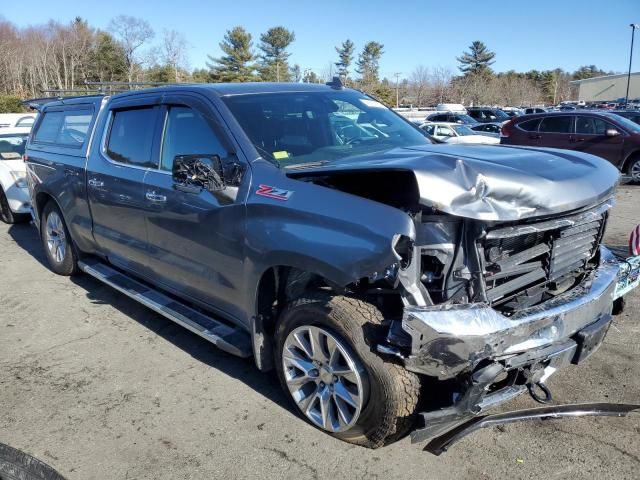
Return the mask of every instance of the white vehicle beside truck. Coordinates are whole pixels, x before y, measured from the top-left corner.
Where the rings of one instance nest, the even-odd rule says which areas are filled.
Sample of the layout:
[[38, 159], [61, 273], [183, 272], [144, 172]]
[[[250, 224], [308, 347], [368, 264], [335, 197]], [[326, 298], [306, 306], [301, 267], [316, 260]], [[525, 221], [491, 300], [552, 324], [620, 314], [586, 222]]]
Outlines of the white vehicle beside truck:
[[30, 220], [30, 200], [26, 176], [26, 168], [23, 157], [27, 140], [31, 127], [10, 127], [0, 128], [0, 220], [9, 224]]

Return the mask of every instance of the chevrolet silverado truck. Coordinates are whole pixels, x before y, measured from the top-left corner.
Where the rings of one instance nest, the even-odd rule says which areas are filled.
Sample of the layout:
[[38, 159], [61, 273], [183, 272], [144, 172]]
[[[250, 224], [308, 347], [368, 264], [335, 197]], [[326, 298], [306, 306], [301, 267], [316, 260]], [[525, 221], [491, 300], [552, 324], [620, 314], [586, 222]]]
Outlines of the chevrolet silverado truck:
[[[254, 358], [260, 371], [275, 369], [284, 390], [303, 418], [318, 428], [345, 441], [375, 449], [411, 432], [415, 442], [453, 431], [493, 407], [529, 390], [541, 403], [552, 400], [545, 381], [557, 369], [584, 361], [601, 343], [611, 322], [622, 265], [601, 242], [619, 175], [611, 163], [584, 153], [523, 147], [446, 145], [439, 143], [371, 97], [333, 81], [326, 85], [256, 83], [170, 86], [120, 94], [63, 99], [44, 105], [28, 142], [26, 156], [32, 211], [51, 269], [61, 275], [87, 273], [235, 355]], [[579, 411], [583, 414], [620, 414], [618, 407], [605, 405]], [[637, 285], [637, 277], [624, 277], [625, 292]], [[545, 407], [555, 416], [564, 415], [558, 408]], [[564, 406], [574, 416], [579, 409]]]

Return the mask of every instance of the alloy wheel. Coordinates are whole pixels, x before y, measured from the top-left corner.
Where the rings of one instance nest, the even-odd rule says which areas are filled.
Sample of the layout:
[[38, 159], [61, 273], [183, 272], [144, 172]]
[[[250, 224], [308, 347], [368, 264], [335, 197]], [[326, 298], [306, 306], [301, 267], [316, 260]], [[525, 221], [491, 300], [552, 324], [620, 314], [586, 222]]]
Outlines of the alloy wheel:
[[636, 160], [632, 165], [630, 170], [630, 174], [634, 182], [640, 182], [640, 160]]
[[57, 212], [52, 211], [47, 218], [45, 233], [46, 237], [46, 243], [51, 257], [55, 262], [59, 264], [63, 262], [66, 254], [67, 244], [63, 223]]
[[364, 400], [363, 371], [357, 359], [343, 342], [321, 327], [313, 326], [302, 326], [291, 331], [284, 342], [282, 358], [285, 379], [288, 389], [299, 409], [315, 425], [329, 432], [341, 432], [349, 429], [356, 423], [362, 410]]

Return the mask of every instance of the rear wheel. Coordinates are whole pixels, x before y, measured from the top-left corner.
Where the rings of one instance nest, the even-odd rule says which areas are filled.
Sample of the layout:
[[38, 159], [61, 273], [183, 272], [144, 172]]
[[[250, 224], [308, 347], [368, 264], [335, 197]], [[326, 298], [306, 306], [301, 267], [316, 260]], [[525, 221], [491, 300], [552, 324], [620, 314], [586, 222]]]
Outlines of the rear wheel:
[[631, 179], [635, 183], [640, 183], [640, 156], [635, 156], [637, 157], [632, 158], [627, 169], [627, 173]]
[[69, 276], [78, 273], [77, 255], [72, 241], [60, 210], [54, 202], [51, 201], [45, 205], [42, 215], [41, 233], [42, 241], [50, 267], [54, 272], [60, 275]]
[[276, 368], [283, 388], [304, 418], [314, 426], [344, 441], [374, 449], [403, 437], [412, 425], [419, 398], [420, 382], [417, 376], [398, 365], [385, 361], [374, 352], [373, 347], [384, 337], [384, 330], [381, 326], [382, 316], [376, 307], [362, 300], [341, 296], [332, 297], [324, 293], [313, 293], [292, 302], [282, 314], [276, 332]]

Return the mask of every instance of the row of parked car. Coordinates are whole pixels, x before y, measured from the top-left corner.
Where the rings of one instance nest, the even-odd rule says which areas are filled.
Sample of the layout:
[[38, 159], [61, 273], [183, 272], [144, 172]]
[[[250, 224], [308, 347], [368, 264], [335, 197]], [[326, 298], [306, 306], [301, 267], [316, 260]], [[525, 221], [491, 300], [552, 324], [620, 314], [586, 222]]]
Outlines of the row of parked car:
[[529, 107], [523, 113], [512, 107], [506, 112], [499, 108], [479, 107], [464, 108], [460, 104], [439, 105], [437, 111], [429, 114], [420, 124], [420, 128], [429, 135], [444, 143], [465, 144], [500, 144], [569, 149], [597, 155], [609, 161], [631, 180], [640, 183], [640, 109], [617, 110], [589, 109], [574, 105], [569, 109], [564, 105], [559, 108], [547, 109], [540, 107]]
[[640, 182], [640, 111], [617, 111], [578, 110], [570, 112], [564, 111], [551, 112], [515, 117], [501, 126], [500, 144], [567, 149], [579, 151], [599, 156], [609, 161], [634, 182]]

